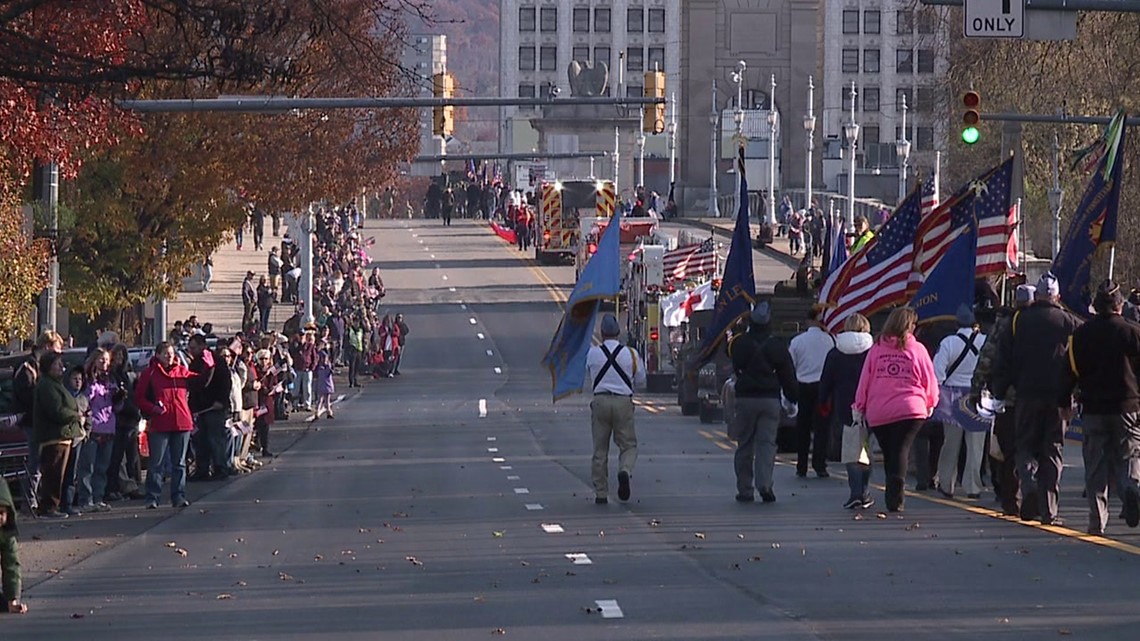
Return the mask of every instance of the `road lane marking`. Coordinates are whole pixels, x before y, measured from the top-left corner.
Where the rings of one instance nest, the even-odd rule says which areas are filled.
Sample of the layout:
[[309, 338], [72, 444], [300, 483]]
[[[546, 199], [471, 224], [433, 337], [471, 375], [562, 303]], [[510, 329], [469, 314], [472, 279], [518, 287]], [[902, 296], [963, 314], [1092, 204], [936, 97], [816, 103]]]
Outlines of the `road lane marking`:
[[508, 465], [502, 465], [501, 464], [500, 469], [505, 471], [508, 470], [512, 470], [513, 468], [512, 466]]
[[734, 450], [735, 446], [732, 442], [727, 440], [724, 436], [705, 430], [698, 430], [698, 434], [711, 441], [717, 446], [722, 449], [728, 451]]
[[502, 371], [501, 367], [494, 367], [493, 370], [495, 374], [500, 374], [503, 372]]
[[624, 615], [616, 600], [594, 600], [601, 612], [603, 618], [623, 618]]
[[[433, 254], [430, 254], [430, 258], [434, 259], [437, 257]], [[437, 267], [440, 265], [436, 265]]]
[[544, 523], [540, 525], [545, 533], [564, 533], [564, 528], [560, 524], [554, 523]]
[[456, 292], [456, 288], [454, 287], [449, 287], [449, 292], [454, 293]]
[[[485, 438], [489, 442], [493, 442], [497, 441], [497, 437], [491, 436]], [[485, 402], [485, 399], [479, 399], [483, 402]]]
[[544, 510], [544, 507], [540, 504], [535, 503], [531, 504], [525, 504], [525, 508], [529, 511], [537, 511]]
[[568, 553], [563, 556], [576, 565], [587, 565], [592, 564], [592, 560], [584, 553]]
[[461, 309], [466, 310], [467, 310], [467, 305], [463, 303], [460, 303], [460, 305]]
[[[487, 418], [487, 404], [486, 399], [479, 399], [478, 406], [479, 418]], [[491, 441], [495, 440], [495, 437], [488, 437], [488, 440]]]
[[493, 350], [488, 349], [487, 351], [486, 349], [486, 355], [488, 356], [492, 356], [494, 355]]
[[505, 463], [505, 458], [499, 457], [494, 457], [493, 459], [492, 457], [492, 462], [497, 463]]
[[516, 475], [508, 475], [506, 480], [510, 480], [512, 481], [516, 480], [520, 480], [520, 476]]
[[495, 447], [491, 447], [487, 449], [489, 453], [497, 453], [499, 452], [499, 448]]
[[482, 333], [477, 333], [477, 336], [479, 340], [485, 340], [485, 335]]
[[476, 319], [472, 317], [473, 318], [469, 318], [469, 322], [471, 325], [475, 325], [477, 324], [477, 320]]
[[527, 488], [514, 488], [514, 493], [518, 495], [530, 494], [529, 493], [529, 489]]
[[443, 275], [442, 278], [442, 280], [448, 280], [448, 276], [447, 275]]

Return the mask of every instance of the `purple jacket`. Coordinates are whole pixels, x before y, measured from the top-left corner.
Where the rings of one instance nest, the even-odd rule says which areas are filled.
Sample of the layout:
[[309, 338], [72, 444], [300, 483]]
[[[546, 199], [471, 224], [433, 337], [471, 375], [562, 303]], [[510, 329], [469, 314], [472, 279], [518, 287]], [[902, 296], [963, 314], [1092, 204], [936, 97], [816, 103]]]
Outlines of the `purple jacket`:
[[91, 415], [90, 419], [93, 434], [114, 434], [116, 429], [116, 420], [114, 396], [119, 387], [111, 377], [102, 377], [94, 380], [88, 385], [84, 393], [88, 398]]
[[333, 378], [333, 371], [331, 365], [322, 365], [316, 365], [314, 370], [315, 378], [315, 386], [314, 390], [317, 395], [332, 394], [336, 391]]

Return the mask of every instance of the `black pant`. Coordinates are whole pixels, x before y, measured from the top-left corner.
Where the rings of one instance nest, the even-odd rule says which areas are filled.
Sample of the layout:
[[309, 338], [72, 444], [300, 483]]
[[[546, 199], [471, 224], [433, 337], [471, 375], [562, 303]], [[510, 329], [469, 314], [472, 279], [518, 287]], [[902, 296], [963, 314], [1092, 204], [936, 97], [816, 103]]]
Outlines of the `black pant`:
[[345, 351], [345, 359], [348, 369], [348, 379], [350, 387], [358, 386], [358, 377], [360, 358], [360, 352], [352, 346], [348, 346]]
[[[255, 435], [258, 446], [262, 454], [272, 453], [269, 447], [269, 436], [270, 424], [266, 421], [264, 417], [258, 417], [255, 421]], [[274, 411], [274, 408], [269, 408], [270, 413]]]
[[141, 490], [141, 462], [138, 444], [138, 425], [121, 420], [117, 423], [107, 478], [107, 493], [129, 494]]
[[271, 306], [267, 306], [259, 309], [259, 322], [260, 330], [263, 334], [269, 331]]
[[1050, 522], [1057, 516], [1059, 485], [1063, 462], [1062, 453], [1063, 449], [1064, 423], [1061, 419], [1057, 401], [1047, 399], [1024, 399], [1018, 396], [1015, 410], [1015, 435], [1017, 472], [1023, 494], [1021, 513], [1024, 519], [1040, 516], [1043, 522]]
[[818, 413], [818, 401], [819, 383], [800, 383], [798, 387], [799, 393], [797, 423], [797, 474], [806, 475], [808, 467], [808, 456], [810, 451], [812, 468], [818, 472], [826, 471], [830, 437], [827, 421], [822, 420]]
[[991, 458], [990, 465], [993, 482], [1002, 506], [1003, 513], [1009, 516], [1016, 516], [1020, 514], [1021, 500], [1020, 484], [1017, 475], [1015, 428], [1015, 412], [1013, 407], [1007, 407], [1006, 411], [995, 416], [993, 433], [991, 437], [996, 439], [1003, 457], [1001, 461]]
[[937, 482], [936, 478], [940, 453], [944, 440], [944, 431], [942, 423], [937, 421], [927, 420], [923, 424], [916, 436], [913, 445], [913, 457], [915, 469], [916, 489], [921, 490], [935, 487]]
[[883, 464], [887, 490], [887, 508], [893, 511], [902, 505], [903, 499], [902, 493], [907, 475], [910, 452], [916, 436], [925, 420], [919, 419], [907, 419], [883, 425], [871, 427], [871, 431], [878, 441], [883, 454], [884, 462]]

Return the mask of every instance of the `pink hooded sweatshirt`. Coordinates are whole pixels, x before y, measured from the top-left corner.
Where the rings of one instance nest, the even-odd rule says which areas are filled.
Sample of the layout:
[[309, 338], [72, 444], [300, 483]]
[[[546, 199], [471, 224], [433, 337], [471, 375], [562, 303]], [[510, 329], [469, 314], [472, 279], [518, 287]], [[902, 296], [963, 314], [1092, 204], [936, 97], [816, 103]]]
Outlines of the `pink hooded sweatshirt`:
[[903, 420], [928, 418], [939, 401], [939, 387], [931, 359], [925, 347], [912, 336], [907, 340], [904, 349], [899, 349], [895, 337], [880, 338], [870, 350], [863, 366], [854, 402], [852, 407], [863, 414], [869, 426], [876, 427]]

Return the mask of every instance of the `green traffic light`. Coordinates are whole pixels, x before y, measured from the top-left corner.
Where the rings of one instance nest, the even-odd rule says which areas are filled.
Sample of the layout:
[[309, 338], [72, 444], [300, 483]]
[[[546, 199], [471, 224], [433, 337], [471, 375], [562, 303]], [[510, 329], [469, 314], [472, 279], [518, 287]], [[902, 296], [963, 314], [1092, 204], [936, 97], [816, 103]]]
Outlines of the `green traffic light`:
[[980, 133], [977, 127], [971, 126], [962, 130], [961, 137], [963, 142], [969, 145], [976, 143], [980, 138]]

